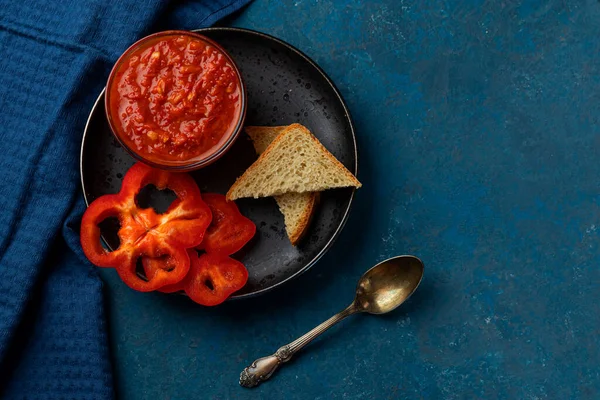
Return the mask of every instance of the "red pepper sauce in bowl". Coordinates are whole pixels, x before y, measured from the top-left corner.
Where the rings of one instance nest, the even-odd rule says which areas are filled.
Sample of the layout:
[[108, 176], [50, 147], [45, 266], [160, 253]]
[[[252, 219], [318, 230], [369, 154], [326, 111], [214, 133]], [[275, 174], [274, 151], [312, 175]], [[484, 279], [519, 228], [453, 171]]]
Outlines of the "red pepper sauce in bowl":
[[121, 143], [144, 160], [159, 164], [180, 165], [200, 160], [213, 154], [226, 144], [228, 138], [241, 127], [243, 86], [238, 72], [232, 61], [220, 47], [199, 35], [182, 32], [143, 39], [127, 51], [115, 65], [107, 87], [107, 109], [110, 124]]

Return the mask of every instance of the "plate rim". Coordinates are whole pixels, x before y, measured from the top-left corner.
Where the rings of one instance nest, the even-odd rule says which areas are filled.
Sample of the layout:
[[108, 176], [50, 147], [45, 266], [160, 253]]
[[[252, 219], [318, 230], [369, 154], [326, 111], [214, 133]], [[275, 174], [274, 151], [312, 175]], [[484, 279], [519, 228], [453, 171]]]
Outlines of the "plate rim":
[[[231, 27], [209, 27], [190, 30], [198, 33], [214, 31], [221, 32], [235, 32], [253, 35], [278, 43], [302, 58], [312, 66], [325, 80], [331, 88], [342, 106], [345, 114], [344, 116], [348, 122], [352, 139], [354, 151], [354, 175], [357, 176], [358, 172], [358, 150], [354, 125], [348, 108], [338, 88], [327, 74], [319, 65], [303, 52], [292, 45], [280, 39], [265, 33], [245, 28]], [[344, 212], [340, 223], [331, 237], [319, 252], [299, 270], [277, 283], [268, 287], [249, 293], [230, 296], [226, 301], [245, 299], [255, 297], [270, 291], [299, 276], [310, 269], [326, 254], [340, 234], [347, 222], [354, 199], [356, 189], [352, 188], [348, 204]], [[81, 142], [79, 166], [81, 188], [86, 207], [90, 204], [87, 197], [83, 174], [83, 161], [84, 147], [92, 117], [94, 116], [99, 103], [105, 95], [106, 87], [104, 87], [98, 96], [91, 109], [84, 127]]]

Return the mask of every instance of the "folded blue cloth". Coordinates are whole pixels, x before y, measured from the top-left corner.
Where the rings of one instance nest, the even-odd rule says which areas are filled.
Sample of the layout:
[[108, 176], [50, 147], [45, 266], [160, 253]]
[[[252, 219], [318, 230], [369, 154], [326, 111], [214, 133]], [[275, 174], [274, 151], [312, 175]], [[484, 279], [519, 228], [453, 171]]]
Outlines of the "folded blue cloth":
[[80, 142], [86, 118], [116, 59], [132, 42], [158, 28], [191, 29], [209, 25], [246, 4], [250, 0], [210, 0], [182, 2], [147, 0], [21, 0], [1, 3], [0, 12], [0, 177], [0, 386], [0, 398], [54, 398], [101, 399], [113, 397], [112, 380], [102, 294], [102, 285], [94, 270], [81, 253], [78, 234], [80, 217], [85, 207], [80, 194], [78, 162]]

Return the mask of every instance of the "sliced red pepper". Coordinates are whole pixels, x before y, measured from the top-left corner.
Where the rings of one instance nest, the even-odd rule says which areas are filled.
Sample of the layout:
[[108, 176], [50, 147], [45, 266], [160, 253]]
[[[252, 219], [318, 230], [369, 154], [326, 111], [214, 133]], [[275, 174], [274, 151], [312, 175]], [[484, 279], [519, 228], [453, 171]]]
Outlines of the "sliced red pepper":
[[[166, 269], [164, 263], [168, 263], [168, 260], [158, 258], [142, 257], [142, 263], [145, 271], [150, 271], [151, 274], [154, 270]], [[164, 286], [156, 290], [160, 292], [165, 293], [173, 293], [177, 292], [184, 291], [183, 282], [184, 284], [185, 279], [184, 279], [176, 283]], [[188, 249], [187, 251], [190, 263], [198, 259], [198, 254], [196, 250], [192, 249]], [[192, 271], [190, 270], [188, 274]]]
[[190, 270], [188, 274], [181, 283], [186, 294], [194, 301], [199, 304], [207, 306], [212, 306], [217, 305], [225, 301], [231, 294], [240, 289], [246, 284], [248, 277], [248, 273], [244, 265], [240, 262], [222, 254], [204, 254], [199, 257], [194, 252], [192, 256], [190, 252], [191, 263]]
[[[186, 277], [181, 282], [161, 287], [158, 291], [165, 293], [171, 293], [183, 291], [194, 301], [202, 305], [210, 306], [219, 304], [225, 301], [230, 295], [244, 286], [248, 278], [248, 272], [243, 264], [223, 254], [204, 254], [199, 257], [197, 252], [193, 249], [189, 249], [188, 254], [191, 263], [190, 269]], [[165, 262], [161, 260], [143, 257], [144, 268], [160, 269], [160, 265], [156, 262]]]
[[[162, 270], [171, 270], [175, 265], [176, 261], [169, 258], [162, 257], [158, 258], [152, 258], [148, 256], [143, 256], [142, 261], [143, 269], [147, 277], [149, 275], [151, 276]], [[172, 293], [184, 290], [182, 284], [182, 283], [187, 273], [182, 279], [175, 283], [169, 284], [156, 289], [158, 291], [164, 293]], [[191, 266], [191, 260], [198, 257], [196, 251], [192, 249], [187, 249], [187, 255]]]
[[181, 282], [179, 282], [174, 284], [163, 286], [164, 287], [158, 289], [159, 292], [170, 294], [173, 293], [184, 291], [184, 289]]
[[[201, 196], [211, 210], [212, 214], [212, 220], [204, 236], [204, 240], [197, 248], [204, 250], [208, 253], [230, 255], [240, 250], [254, 235], [256, 231], [256, 226], [252, 221], [242, 215], [234, 202], [227, 201], [224, 195], [211, 193], [206, 193]], [[145, 271], [151, 271], [168, 268], [164, 264], [165, 260], [160, 258], [143, 257], [142, 261]], [[183, 282], [165, 286], [157, 290], [166, 293], [171, 293], [183, 290]], [[190, 250], [188, 254], [191, 260], [197, 255]]]
[[254, 223], [249, 219], [242, 215], [234, 201], [227, 201], [224, 195], [212, 193], [203, 194], [203, 199], [207, 204], [211, 210], [213, 218], [211, 223], [207, 230], [202, 243], [197, 248], [208, 253], [216, 253], [230, 255], [240, 250], [255, 235], [256, 227]]
[[[133, 289], [141, 291], [152, 291], [166, 285], [177, 283], [183, 279], [189, 270], [190, 263], [186, 249], [199, 245], [212, 218], [210, 210], [203, 201], [199, 190], [194, 180], [187, 174], [171, 173], [149, 167], [141, 163], [137, 163], [126, 173], [119, 194], [101, 196], [91, 204], [83, 215], [80, 236], [83, 250], [88, 259], [95, 265], [103, 267], [114, 267], [124, 282]], [[171, 189], [177, 197], [164, 214], [158, 214], [152, 208], [140, 209], [136, 202], [136, 197], [142, 188], [152, 183], [158, 190]], [[118, 218], [121, 226], [118, 232], [120, 246], [111, 253], [100, 244], [100, 231], [98, 224], [110, 217]], [[138, 275], [136, 271], [137, 259], [144, 256], [162, 260], [161, 264], [153, 268], [144, 268], [146, 279]]]

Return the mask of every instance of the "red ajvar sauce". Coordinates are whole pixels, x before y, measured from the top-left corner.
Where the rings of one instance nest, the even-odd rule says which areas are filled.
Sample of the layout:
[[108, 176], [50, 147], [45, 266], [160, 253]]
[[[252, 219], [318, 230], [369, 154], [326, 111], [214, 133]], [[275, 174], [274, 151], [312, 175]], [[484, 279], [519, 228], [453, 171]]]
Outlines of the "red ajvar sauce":
[[135, 151], [149, 160], [183, 161], [196, 158], [216, 146], [234, 130], [240, 116], [241, 108], [240, 82], [234, 67], [222, 52], [210, 44], [192, 36], [175, 35], [156, 39], [133, 51], [117, 70], [110, 89], [110, 112], [122, 139]]

